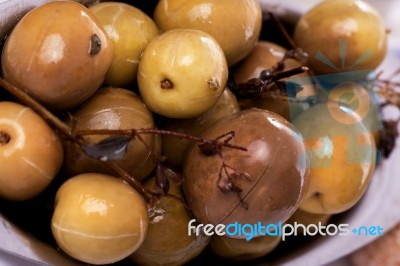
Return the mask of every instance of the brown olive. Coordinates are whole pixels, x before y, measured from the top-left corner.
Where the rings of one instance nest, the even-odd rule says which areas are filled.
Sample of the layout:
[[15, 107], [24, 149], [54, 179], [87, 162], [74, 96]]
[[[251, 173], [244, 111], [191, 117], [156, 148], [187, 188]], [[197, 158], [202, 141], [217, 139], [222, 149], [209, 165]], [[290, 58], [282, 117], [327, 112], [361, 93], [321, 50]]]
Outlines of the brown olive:
[[[100, 89], [93, 97], [80, 108], [72, 112], [72, 118], [67, 121], [70, 125], [74, 125], [76, 131], [82, 130], [99, 129], [129, 129], [154, 128], [153, 116], [136, 94], [125, 89], [109, 87]], [[119, 166], [139, 180], [143, 179], [148, 176], [155, 166], [152, 156], [160, 152], [160, 143], [156, 144], [156, 136], [149, 134], [141, 136], [147, 147], [140, 140], [136, 138], [130, 141], [127, 152], [123, 159], [115, 160]], [[68, 141], [65, 146], [65, 155], [64, 166], [65, 170], [69, 175], [73, 175], [90, 172], [113, 174], [113, 172], [100, 161], [91, 158], [84, 153], [79, 146]], [[101, 135], [94, 135], [87, 137], [90, 142], [97, 143], [109, 136]], [[148, 148], [153, 149], [152, 153]]]
[[154, 14], [154, 19], [161, 30], [165, 31], [178, 28], [184, 28], [195, 29], [207, 32], [215, 38], [223, 50], [227, 59], [229, 67], [243, 59], [253, 48], [259, 37], [261, 29], [262, 17], [261, 7], [257, 0], [160, 0], [156, 8]]
[[223, 236], [213, 236], [210, 242], [210, 247], [213, 252], [219, 256], [231, 260], [239, 261], [255, 259], [266, 255], [275, 249], [281, 242], [282, 237], [278, 236], [271, 236], [267, 235], [254, 238], [250, 240], [242, 239], [236, 239]]
[[[288, 120], [291, 121], [301, 112], [309, 106], [305, 103], [298, 102], [298, 100], [302, 100], [308, 97], [316, 95], [316, 90], [308, 73], [302, 73], [283, 80], [287, 82], [292, 82], [301, 86], [302, 90], [294, 97], [289, 98], [274, 94], [264, 94], [261, 96], [248, 99], [244, 99], [240, 100], [240, 104], [243, 109], [253, 108], [254, 107], [269, 110], [279, 114]], [[286, 49], [277, 44], [266, 41], [259, 41], [249, 55], [237, 65], [233, 71], [233, 75], [236, 83], [244, 83], [253, 78], [259, 78], [261, 71], [275, 67], [282, 59], [287, 51]], [[287, 59], [284, 63], [283, 71], [302, 66], [300, 62], [294, 59]]]
[[[210, 108], [207, 112], [200, 116], [195, 118], [185, 119], [171, 119], [166, 122], [163, 129], [187, 133], [188, 134], [198, 136], [205, 130], [217, 122], [217, 121], [226, 116], [241, 111], [235, 95], [227, 88], [225, 88], [224, 92], [219, 98], [214, 106]], [[185, 139], [180, 139], [174, 136], [164, 135], [162, 138], [162, 154], [167, 157], [168, 161], [174, 165], [180, 167], [184, 160], [185, 154], [191, 142]]]
[[[204, 234], [196, 235], [188, 235], [188, 223], [192, 218], [189, 211], [179, 199], [163, 196], [156, 202], [148, 207], [149, 218], [149, 225], [146, 237], [143, 243], [137, 251], [131, 255], [131, 259], [139, 265], [150, 266], [172, 266], [183, 265], [201, 253], [205, 249], [209, 242], [209, 237]], [[169, 194], [173, 195], [179, 198], [183, 198], [180, 186], [174, 182], [170, 182]], [[155, 192], [155, 178], [151, 177], [144, 185], [149, 189]]]
[[54, 1], [35, 8], [26, 14], [15, 27], [7, 39], [2, 54], [2, 72], [5, 79], [24, 90], [47, 107], [56, 110], [66, 110], [81, 103], [90, 97], [101, 85], [112, 59], [112, 48], [109, 39], [90, 11], [84, 5], [71, 1]]
[[203, 224], [210, 223], [215, 225], [221, 223], [226, 225], [234, 222], [254, 224], [258, 222], [273, 223], [284, 222], [290, 217], [300, 204], [307, 190], [308, 182], [308, 167], [309, 161], [301, 135], [293, 127], [290, 123], [277, 114], [262, 109], [248, 109], [222, 119], [204, 133], [202, 137], [209, 139], [215, 139], [228, 132], [235, 131], [235, 136], [230, 143], [246, 148], [246, 151], [229, 148], [222, 148], [222, 155], [206, 155], [199, 149], [198, 145], [192, 145], [187, 154], [183, 170], [185, 181], [183, 185], [185, 195], [192, 211], [198, 220]]

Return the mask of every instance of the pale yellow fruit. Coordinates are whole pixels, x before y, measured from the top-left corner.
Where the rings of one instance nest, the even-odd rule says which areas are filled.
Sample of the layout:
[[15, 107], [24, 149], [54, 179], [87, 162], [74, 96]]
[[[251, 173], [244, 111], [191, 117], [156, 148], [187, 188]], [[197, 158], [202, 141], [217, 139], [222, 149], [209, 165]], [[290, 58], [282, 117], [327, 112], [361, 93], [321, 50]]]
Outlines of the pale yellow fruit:
[[114, 263], [127, 257], [140, 247], [146, 236], [148, 225], [148, 217], [146, 204], [140, 194], [121, 179], [103, 174], [82, 174], [68, 180], [57, 190], [55, 209], [51, 223], [52, 233], [58, 245], [65, 253], [78, 260], [93, 264], [103, 264]]
[[157, 37], [150, 42], [144, 51], [139, 64], [138, 79], [138, 83], [141, 97], [149, 109], [156, 113], [173, 118], [186, 118], [198, 116], [205, 112], [214, 105], [223, 91], [227, 82], [228, 70], [224, 54], [217, 42], [208, 34], [202, 31], [186, 29], [170, 30]]

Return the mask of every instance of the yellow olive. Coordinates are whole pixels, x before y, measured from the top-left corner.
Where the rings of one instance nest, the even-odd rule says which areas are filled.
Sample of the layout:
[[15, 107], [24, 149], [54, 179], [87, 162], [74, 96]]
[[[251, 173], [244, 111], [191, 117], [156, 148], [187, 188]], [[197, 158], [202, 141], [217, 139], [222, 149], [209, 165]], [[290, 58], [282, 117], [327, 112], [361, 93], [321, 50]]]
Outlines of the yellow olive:
[[93, 5], [88, 9], [93, 13], [103, 27], [111, 41], [113, 48], [113, 59], [110, 67], [106, 75], [105, 83], [111, 86], [126, 86], [130, 84], [136, 79], [140, 55], [146, 46], [154, 37], [158, 35], [159, 31], [156, 25], [151, 18], [139, 9], [128, 4], [117, 2], [106, 2]]
[[227, 81], [228, 71], [225, 57], [218, 43], [208, 34], [202, 31], [186, 29], [179, 29], [166, 32], [153, 39], [147, 46], [144, 51], [139, 64], [138, 77], [138, 83], [141, 97], [148, 108], [154, 112], [170, 118], [188, 118], [198, 116], [205, 112], [215, 104], [219, 97], [223, 92]]
[[[300, 210], [302, 209], [297, 209], [295, 213], [291, 216], [287, 222], [288, 224], [292, 224], [294, 227], [296, 231], [297, 235], [304, 235], [304, 229], [303, 224], [307, 229], [307, 226], [312, 225], [317, 225], [317, 227], [319, 223], [322, 225], [327, 225], [329, 221], [329, 219], [333, 216], [330, 214], [326, 214], [310, 213]], [[315, 227], [309, 227], [310, 232]], [[297, 227], [296, 225], [295, 223], [297, 223]]]
[[161, 0], [156, 7], [154, 14], [154, 20], [161, 30], [165, 31], [180, 28], [185, 28], [201, 30], [207, 32], [215, 38], [223, 50], [227, 59], [229, 67], [243, 59], [252, 50], [258, 39], [261, 31], [262, 15], [261, 9], [258, 0]]
[[93, 264], [101, 264], [114, 263], [127, 257], [140, 247], [146, 236], [148, 225], [148, 216], [146, 204], [140, 194], [121, 179], [108, 175], [88, 173], [69, 178], [58, 190], [56, 196], [55, 208], [51, 223], [52, 233], [58, 245], [65, 253], [78, 260]]
[[[184, 132], [188, 134], [198, 136], [205, 130], [210, 127], [220, 119], [226, 116], [240, 111], [240, 107], [234, 94], [227, 88], [225, 88], [224, 92], [217, 101], [214, 106], [210, 108], [207, 112], [200, 116], [195, 118], [183, 119], [171, 119], [166, 122], [163, 129], [180, 132]], [[181, 139], [173, 136], [163, 135], [162, 138], [162, 154], [167, 157], [167, 160], [175, 166], [180, 167], [184, 160], [186, 151], [191, 143], [189, 140]]]
[[[291, 121], [299, 114], [307, 108], [309, 104], [296, 101], [298, 100], [302, 100], [308, 97], [316, 95], [316, 90], [308, 73], [302, 73], [283, 80], [287, 82], [292, 82], [301, 86], [302, 90], [294, 97], [287, 98], [276, 94], [271, 95], [267, 94], [249, 99], [241, 99], [240, 102], [242, 109], [257, 108], [269, 110], [274, 112], [282, 116], [287, 120]], [[276, 66], [279, 61], [283, 58], [287, 50], [279, 45], [277, 44], [265, 41], [259, 41], [250, 54], [235, 67], [233, 74], [236, 83], [244, 83], [253, 78], [258, 78], [261, 72], [266, 69], [270, 69]], [[292, 59], [285, 60], [283, 71], [302, 66], [302, 65], [299, 61]]]
[[5, 43], [2, 55], [2, 72], [5, 79], [24, 90], [47, 107], [56, 110], [66, 110], [81, 103], [90, 97], [99, 87], [102, 83], [106, 72], [112, 60], [112, 47], [107, 36], [90, 11], [84, 6], [78, 3], [70, 1], [56, 1], [45, 4], [33, 9], [24, 16], [15, 27]]
[[[67, 121], [70, 125], [74, 125], [76, 131], [82, 130], [99, 129], [130, 129], [153, 128], [154, 124], [152, 113], [146, 107], [138, 96], [134, 93], [125, 89], [109, 87], [101, 89], [82, 106], [71, 113], [73, 118]], [[123, 159], [115, 160], [116, 163], [128, 173], [141, 180], [148, 176], [154, 168], [153, 158], [152, 154], [156, 154], [160, 152], [160, 143], [156, 144], [156, 136], [149, 134], [141, 136], [147, 147], [140, 140], [136, 138], [130, 141], [127, 152]], [[101, 161], [93, 159], [86, 155], [77, 144], [67, 142], [65, 146], [65, 151], [64, 170], [70, 175], [74, 175], [89, 172], [109, 174], [114, 172], [104, 165]], [[91, 143], [97, 143], [109, 136], [107, 135], [93, 135], [86, 137]]]
[[387, 48], [387, 33], [382, 19], [380, 15], [374, 8], [364, 1], [358, 0], [328, 0], [318, 4], [303, 15], [296, 26], [294, 34], [294, 39], [297, 45], [306, 51], [309, 55], [309, 65], [316, 74], [327, 74], [346, 71], [360, 71], [360, 76], [365, 75], [376, 68], [381, 62], [385, 56]]
[[12, 200], [27, 200], [37, 195], [45, 189], [51, 182], [57, 174], [61, 166], [63, 159], [63, 149], [61, 141], [52, 129], [48, 125], [42, 117], [29, 108], [16, 103], [4, 101], [0, 103], [0, 197]]
[[[160, 200], [156, 202], [148, 209], [150, 221], [147, 234], [143, 243], [137, 251], [131, 255], [131, 259], [139, 265], [150, 266], [172, 266], [183, 265], [201, 253], [207, 247], [210, 238], [203, 234], [197, 236], [193, 234], [188, 236], [188, 222], [192, 219], [187, 209], [182, 202], [177, 199], [163, 196]], [[180, 186], [170, 181], [170, 188], [169, 193], [182, 199], [183, 197]], [[146, 187], [154, 191], [155, 178], [153, 177], [145, 183]]]
[[347, 210], [357, 203], [367, 189], [373, 175], [375, 167], [376, 153], [375, 143], [372, 133], [364, 125], [358, 113], [350, 109], [341, 102], [331, 102], [316, 105], [299, 115], [292, 124], [299, 130], [304, 138], [307, 148], [311, 155], [310, 178], [310, 183], [305, 197], [300, 206], [301, 210], [312, 213], [325, 214], [333, 214], [342, 212]]
[[211, 250], [219, 256], [225, 258], [232, 260], [239, 260], [237, 261], [249, 260], [261, 257], [266, 255], [275, 249], [281, 242], [282, 237], [278, 236], [271, 236], [267, 235], [254, 238], [250, 240], [242, 239], [235, 239], [222, 236], [213, 236], [210, 242], [210, 246]]

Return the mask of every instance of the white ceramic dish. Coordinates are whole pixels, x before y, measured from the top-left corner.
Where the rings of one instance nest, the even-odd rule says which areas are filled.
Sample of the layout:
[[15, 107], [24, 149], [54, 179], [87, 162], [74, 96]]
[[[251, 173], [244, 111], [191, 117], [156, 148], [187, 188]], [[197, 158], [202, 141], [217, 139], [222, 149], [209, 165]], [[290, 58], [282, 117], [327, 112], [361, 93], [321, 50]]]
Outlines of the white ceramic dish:
[[[400, 221], [400, 213], [397, 209], [400, 203], [400, 165], [396, 162], [400, 156], [400, 143], [397, 143], [397, 147], [388, 159], [381, 162], [375, 173], [372, 183], [361, 201], [350, 211], [337, 217], [336, 222], [348, 224], [352, 227], [378, 225], [384, 228], [384, 233]], [[4, 263], [16, 265], [40, 265], [44, 264], [64, 266], [78, 265], [64, 257], [53, 247], [34, 238], [11, 223], [0, 212], [0, 264]], [[323, 265], [345, 256], [376, 239], [374, 237], [351, 235], [347, 236], [319, 237], [314, 241], [307, 242], [301, 246], [272, 261], [258, 263], [258, 265]], [[304, 11], [319, 0], [312, 0], [294, 3], [290, 0], [259, 0], [264, 11], [271, 11], [286, 20], [294, 23]], [[400, 66], [400, 49], [396, 49], [397, 42], [390, 44], [388, 55], [381, 68], [390, 73]], [[18, 7], [25, 11], [33, 7], [32, 2], [38, 5], [42, 1], [30, 1], [30, 7]], [[0, 0], [0, 6], [8, 4], [12, 1]], [[27, 5], [26, 1], [15, 0], [21, 5]]]

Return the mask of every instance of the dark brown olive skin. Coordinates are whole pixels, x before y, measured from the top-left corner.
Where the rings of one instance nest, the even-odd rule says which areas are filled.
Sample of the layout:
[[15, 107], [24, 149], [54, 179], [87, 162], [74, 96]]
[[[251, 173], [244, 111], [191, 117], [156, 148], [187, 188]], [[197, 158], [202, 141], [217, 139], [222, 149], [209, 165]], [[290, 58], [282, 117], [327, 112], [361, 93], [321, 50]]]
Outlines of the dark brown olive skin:
[[[236, 83], [244, 83], [253, 78], [258, 78], [262, 70], [274, 68], [284, 56], [287, 50], [283, 47], [274, 43], [266, 41], [259, 41], [253, 50], [245, 59], [241, 61], [233, 71], [233, 75]], [[291, 121], [301, 112], [308, 107], [306, 104], [297, 103], [295, 99], [284, 97], [277, 95], [272, 96], [264, 93], [263, 95], [249, 99], [241, 99], [240, 104], [242, 109], [248, 109], [253, 107], [272, 111], [282, 116], [287, 120]], [[316, 95], [316, 90], [308, 73], [307, 72], [284, 79], [284, 80], [296, 83], [302, 86], [302, 90], [296, 95], [297, 99], [304, 99], [311, 96]], [[302, 66], [300, 62], [294, 59], [287, 59], [284, 64], [282, 71], [284, 71]]]
[[[248, 109], [224, 118], [204, 133], [202, 137], [209, 139], [214, 139], [233, 130], [237, 134], [230, 143], [247, 148], [247, 152], [229, 148], [222, 148], [224, 162], [238, 171], [245, 172], [249, 175], [250, 180], [238, 177], [232, 179], [236, 186], [243, 190], [240, 195], [247, 208], [241, 202], [236, 192], [227, 191], [223, 193], [218, 184], [223, 160], [217, 155], [205, 156], [196, 145], [190, 146], [183, 169], [185, 180], [183, 187], [189, 205], [196, 218], [202, 223], [210, 223], [215, 225], [221, 223], [226, 225], [234, 222], [254, 224], [258, 222], [273, 223], [284, 222], [292, 215], [301, 202], [308, 186], [309, 160], [302, 137], [287, 120], [276, 114], [266, 110], [256, 109]], [[227, 171], [233, 173], [232, 168]]]
[[[131, 129], [154, 128], [154, 123], [152, 114], [143, 103], [139, 97], [134, 93], [125, 89], [109, 87], [100, 89], [86, 104], [71, 113], [74, 121], [68, 120], [67, 123], [71, 125], [74, 123], [75, 130], [102, 129]], [[150, 152], [140, 140], [134, 139], [129, 144], [127, 153], [123, 159], [115, 161], [119, 166], [139, 180], [141, 180], [148, 176], [155, 166], [152, 159]], [[64, 171], [69, 175], [75, 175], [83, 173], [92, 172], [108, 174], [116, 174], [100, 161], [90, 158], [75, 144], [67, 142], [65, 146], [65, 151]], [[146, 133], [142, 138], [155, 154], [159, 154], [161, 149], [160, 137]], [[96, 143], [108, 136], [106, 135], [94, 135], [87, 138], [92, 142]]]

